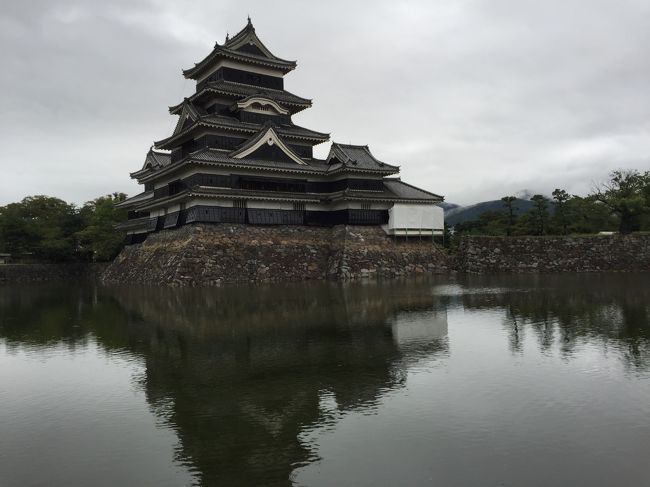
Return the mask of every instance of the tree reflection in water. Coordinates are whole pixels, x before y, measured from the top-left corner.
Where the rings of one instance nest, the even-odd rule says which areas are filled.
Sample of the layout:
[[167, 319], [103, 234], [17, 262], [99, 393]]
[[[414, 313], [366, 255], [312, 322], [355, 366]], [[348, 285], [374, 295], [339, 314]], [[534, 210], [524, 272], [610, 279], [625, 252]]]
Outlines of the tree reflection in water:
[[493, 310], [498, 307], [504, 310], [504, 327], [509, 331], [511, 351], [522, 353], [523, 334], [527, 331], [535, 334], [540, 351], [548, 352], [557, 346], [565, 358], [571, 358], [577, 346], [589, 344], [615, 348], [621, 352], [625, 366], [631, 369], [647, 370], [650, 365], [650, 277], [646, 274], [607, 274], [485, 276], [464, 276], [460, 281], [464, 291], [457, 301], [467, 310]]

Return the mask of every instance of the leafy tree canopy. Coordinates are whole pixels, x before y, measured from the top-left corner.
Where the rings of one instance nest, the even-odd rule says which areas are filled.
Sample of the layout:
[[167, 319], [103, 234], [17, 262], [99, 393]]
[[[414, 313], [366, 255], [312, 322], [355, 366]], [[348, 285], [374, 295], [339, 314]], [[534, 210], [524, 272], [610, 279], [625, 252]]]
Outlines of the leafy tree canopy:
[[594, 191], [593, 196], [596, 201], [606, 206], [612, 214], [617, 216], [619, 223], [619, 231], [624, 234], [640, 230], [643, 219], [649, 212], [648, 199], [650, 192], [650, 172], [641, 173], [635, 170], [618, 170], [611, 173], [610, 180], [598, 186]]
[[40, 195], [27, 197], [19, 202], [0, 207], [0, 250], [16, 255], [29, 255], [36, 259], [50, 261], [79, 260], [107, 260], [115, 256], [121, 247], [125, 235], [115, 230], [114, 225], [126, 219], [125, 211], [114, 208], [115, 203], [123, 200], [127, 195], [116, 193], [86, 203], [81, 209], [58, 198]]
[[466, 234], [481, 235], [520, 235], [567, 234], [574, 233], [585, 234], [603, 231], [617, 231], [624, 233], [642, 230], [650, 231], [650, 172], [643, 173], [633, 170], [618, 170], [611, 173], [608, 181], [598, 186], [586, 197], [571, 195], [565, 190], [558, 188], [553, 191], [551, 199], [539, 194], [532, 197], [533, 207], [526, 213], [518, 214], [514, 205], [516, 198], [512, 196], [502, 196], [503, 208], [501, 212], [485, 212], [473, 220], [454, 226], [454, 237]]

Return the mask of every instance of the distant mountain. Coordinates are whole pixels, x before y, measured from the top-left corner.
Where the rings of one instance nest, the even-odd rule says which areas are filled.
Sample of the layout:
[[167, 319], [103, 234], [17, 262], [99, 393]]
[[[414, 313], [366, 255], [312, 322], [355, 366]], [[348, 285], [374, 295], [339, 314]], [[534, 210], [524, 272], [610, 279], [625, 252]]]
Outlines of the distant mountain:
[[461, 206], [460, 205], [452, 203], [444, 202], [440, 202], [442, 203], [438, 203], [438, 206], [442, 207], [445, 212], [445, 216], [447, 213], [447, 212], [455, 208], [459, 208]]
[[[461, 206], [449, 204], [452, 208], [445, 210], [445, 220], [448, 225], [451, 226], [468, 221], [478, 219], [481, 214], [488, 211], [497, 212], [505, 211], [504, 202], [500, 200], [487, 201], [468, 206]], [[534, 207], [534, 203], [528, 199], [523, 199], [519, 198], [513, 203], [517, 214], [525, 213]]]
[[514, 196], [519, 199], [526, 200], [530, 200], [531, 197], [538, 193], [535, 192], [527, 189], [524, 189], [517, 192], [512, 196]]

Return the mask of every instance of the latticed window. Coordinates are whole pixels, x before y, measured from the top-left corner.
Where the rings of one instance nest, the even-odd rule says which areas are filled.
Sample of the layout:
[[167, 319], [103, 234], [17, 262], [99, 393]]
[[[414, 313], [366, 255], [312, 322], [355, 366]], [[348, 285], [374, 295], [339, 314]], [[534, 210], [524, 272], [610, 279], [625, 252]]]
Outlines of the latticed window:
[[234, 208], [244, 209], [247, 208], [247, 200], [235, 200], [233, 204]]
[[303, 202], [297, 202], [293, 203], [293, 209], [296, 211], [305, 211], [306, 208], [306, 204]]
[[361, 205], [361, 209], [364, 210], [370, 210], [371, 208], [371, 203], [367, 202], [362, 202]]

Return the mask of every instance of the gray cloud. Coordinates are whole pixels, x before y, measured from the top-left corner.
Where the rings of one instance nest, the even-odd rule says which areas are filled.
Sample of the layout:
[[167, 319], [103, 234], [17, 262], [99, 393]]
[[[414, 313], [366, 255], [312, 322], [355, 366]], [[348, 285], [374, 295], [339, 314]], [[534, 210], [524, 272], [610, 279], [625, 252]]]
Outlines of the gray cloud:
[[[650, 41], [650, 3], [639, 0], [569, 0], [553, 2], [518, 0], [311, 2], [220, 1], [120, 0], [109, 2], [90, 0], [33, 0], [0, 5], [0, 61], [4, 69], [0, 81], [0, 131], [2, 138], [0, 205], [30, 194], [51, 194], [80, 203], [101, 194], [118, 190], [133, 193], [138, 190], [127, 175], [140, 166], [151, 141], [168, 136], [175, 122], [166, 109], [191, 93], [194, 85], [179, 73], [207, 54], [215, 41], [242, 28], [249, 13], [262, 40], [279, 56], [298, 60], [299, 68], [287, 77], [286, 89], [314, 99], [314, 107], [296, 117], [296, 123], [330, 133], [336, 141], [368, 144], [379, 158], [401, 165], [403, 179], [447, 196], [448, 201], [467, 203], [527, 188], [548, 193], [558, 186], [579, 194], [619, 166], [650, 170], [650, 59], [646, 51]], [[324, 156], [326, 145], [317, 151]]]

